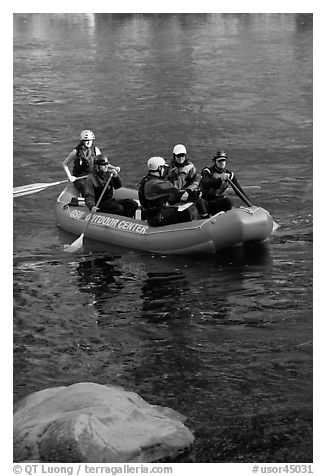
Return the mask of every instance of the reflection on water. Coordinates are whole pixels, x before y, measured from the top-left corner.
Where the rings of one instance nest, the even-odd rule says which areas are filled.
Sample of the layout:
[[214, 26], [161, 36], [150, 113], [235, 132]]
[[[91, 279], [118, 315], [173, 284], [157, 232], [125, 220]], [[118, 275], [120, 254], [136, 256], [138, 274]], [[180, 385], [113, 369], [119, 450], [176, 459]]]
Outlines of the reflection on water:
[[[54, 385], [64, 385], [80, 380], [117, 384], [136, 391], [153, 403], [168, 405], [187, 414], [189, 426], [196, 432], [196, 445], [190, 452], [182, 456], [181, 461], [239, 461], [261, 452], [263, 459], [269, 456], [271, 438], [280, 438], [283, 425], [293, 427], [295, 421], [309, 421], [308, 392], [302, 397], [298, 391], [299, 382], [302, 390], [308, 383], [307, 377], [311, 339], [308, 322], [302, 321], [297, 331], [298, 341], [307, 344], [293, 348], [291, 320], [300, 320], [300, 315], [291, 314], [287, 306], [294, 306], [290, 296], [286, 307], [288, 316], [279, 315], [281, 300], [276, 301], [278, 308], [272, 308], [280, 288], [273, 281], [274, 266], [269, 246], [239, 248], [210, 258], [195, 259], [156, 257], [140, 253], [112, 254], [76, 257], [74, 261], [65, 255], [65, 261], [28, 261], [19, 258], [15, 266], [15, 361], [15, 400], [32, 391]], [[258, 438], [266, 424], [274, 428], [270, 435]], [[292, 440], [286, 443], [287, 447], [297, 445], [299, 440], [291, 436]], [[282, 390], [285, 384], [287, 389], [286, 398]], [[293, 380], [287, 381], [292, 371]], [[289, 413], [290, 406], [297, 409]], [[273, 410], [269, 407], [272, 398]], [[59, 302], [61, 313], [57, 312]]]
[[[89, 259], [85, 258], [79, 261], [76, 270], [79, 277], [76, 283], [80, 292], [90, 295], [99, 313], [105, 315], [112, 309], [112, 300], [125, 296], [124, 303], [119, 303], [122, 311], [135, 313], [136, 309], [128, 309], [129, 300], [126, 295], [140, 293], [138, 297], [142, 307], [137, 309], [137, 315], [143, 319], [153, 322], [175, 319], [179, 316], [210, 315], [209, 307], [211, 302], [216, 308], [215, 315], [221, 314], [227, 302], [228, 294], [234, 292], [240, 293], [243, 288], [242, 281], [251, 274], [265, 276], [271, 273], [272, 261], [268, 247], [264, 245], [242, 247], [232, 250], [226, 250], [212, 258], [201, 257], [189, 264], [189, 259], [183, 258], [149, 257], [143, 256], [141, 264], [136, 261], [125, 262], [122, 269], [116, 256], [102, 256]], [[202, 310], [198, 308], [201, 297], [205, 306]], [[196, 307], [192, 306], [192, 301], [196, 301]], [[219, 289], [223, 289], [223, 293], [218, 293]]]

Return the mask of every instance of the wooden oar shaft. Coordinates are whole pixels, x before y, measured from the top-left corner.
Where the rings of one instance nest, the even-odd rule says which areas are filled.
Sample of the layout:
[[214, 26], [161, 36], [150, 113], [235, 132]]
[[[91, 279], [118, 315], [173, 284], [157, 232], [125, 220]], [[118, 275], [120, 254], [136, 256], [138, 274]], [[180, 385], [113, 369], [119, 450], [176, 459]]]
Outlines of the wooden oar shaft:
[[249, 199], [241, 192], [237, 186], [233, 183], [231, 179], [228, 179], [228, 181], [235, 192], [249, 207], [251, 207], [253, 206]]
[[[97, 209], [104, 195], [111, 180], [112, 176], [112, 174], [111, 174], [104, 187], [96, 204], [95, 207]], [[96, 211], [92, 211], [90, 216], [88, 220], [85, 224], [82, 234], [85, 235], [92, 218]]]

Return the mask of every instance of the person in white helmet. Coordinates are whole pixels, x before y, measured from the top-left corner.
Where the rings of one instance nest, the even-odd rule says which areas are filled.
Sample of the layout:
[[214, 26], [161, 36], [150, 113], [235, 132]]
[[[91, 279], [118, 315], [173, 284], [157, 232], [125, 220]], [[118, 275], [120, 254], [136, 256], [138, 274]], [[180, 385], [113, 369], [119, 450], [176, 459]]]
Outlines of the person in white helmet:
[[[63, 167], [70, 182], [75, 182], [75, 186], [84, 197], [84, 191], [85, 179], [75, 180], [79, 177], [90, 174], [93, 170], [95, 157], [101, 154], [100, 149], [94, 144], [95, 138], [93, 131], [89, 130], [83, 130], [80, 134], [80, 141], [63, 162]], [[73, 163], [72, 173], [70, 172], [69, 167]]]
[[178, 211], [178, 208], [170, 205], [179, 201], [181, 196], [184, 192], [181, 191], [166, 179], [166, 170], [168, 166], [163, 157], [156, 156], [150, 158], [147, 163], [148, 171], [147, 175], [140, 182], [138, 189], [139, 200], [142, 207], [142, 214], [150, 226], [160, 226], [190, 221], [194, 218], [189, 208], [183, 211]]
[[173, 149], [173, 155], [170, 167], [167, 174], [167, 178], [171, 181], [173, 185], [184, 192], [181, 197], [181, 201], [189, 201], [194, 202], [198, 215], [196, 218], [200, 219], [209, 217], [205, 202], [200, 196], [200, 190], [199, 185], [201, 177], [197, 171], [195, 166], [188, 158], [186, 147], [182, 144], [176, 144]]

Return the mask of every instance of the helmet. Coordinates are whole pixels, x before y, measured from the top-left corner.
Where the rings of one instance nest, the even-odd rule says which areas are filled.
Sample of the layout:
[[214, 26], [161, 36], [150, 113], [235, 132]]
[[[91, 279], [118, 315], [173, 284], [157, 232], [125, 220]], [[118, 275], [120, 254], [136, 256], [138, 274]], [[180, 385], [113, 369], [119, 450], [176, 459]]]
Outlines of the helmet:
[[80, 135], [80, 140], [86, 140], [84, 141], [91, 140], [95, 140], [95, 136], [93, 132], [90, 130], [83, 130]]
[[109, 164], [109, 160], [107, 156], [101, 154], [97, 156], [96, 156], [95, 160], [95, 164], [98, 165], [102, 165]]
[[182, 154], [187, 154], [187, 152], [185, 146], [181, 144], [178, 144], [174, 146], [173, 150], [173, 154], [177, 155]]
[[147, 163], [148, 169], [152, 171], [157, 171], [160, 166], [168, 166], [165, 161], [163, 157], [157, 156], [150, 158]]
[[216, 154], [213, 155], [212, 160], [217, 160], [221, 158], [227, 159], [228, 158], [226, 152], [222, 150], [223, 151], [217, 151]]

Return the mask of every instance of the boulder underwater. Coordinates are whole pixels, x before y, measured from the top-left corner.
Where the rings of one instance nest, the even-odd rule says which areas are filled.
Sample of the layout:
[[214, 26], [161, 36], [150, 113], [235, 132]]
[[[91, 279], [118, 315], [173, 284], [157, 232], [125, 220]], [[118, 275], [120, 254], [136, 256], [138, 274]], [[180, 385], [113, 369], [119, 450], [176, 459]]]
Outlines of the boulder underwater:
[[15, 406], [13, 419], [14, 437], [14, 461], [63, 462], [115, 463], [140, 462], [149, 463], [173, 457], [193, 443], [195, 437], [183, 423], [186, 419], [183, 415], [169, 408], [150, 404], [137, 394], [116, 386], [109, 386], [88, 382], [83, 382], [64, 387], [48, 388], [29, 395]]

